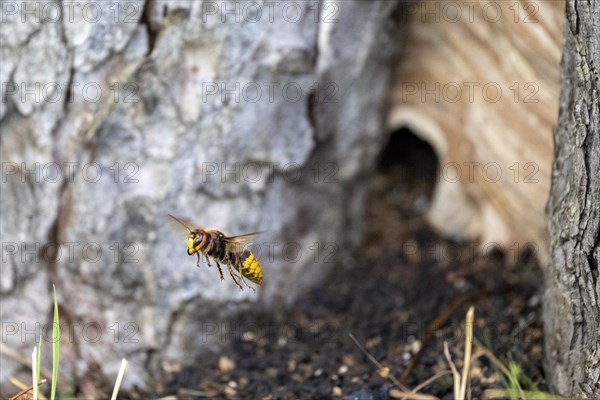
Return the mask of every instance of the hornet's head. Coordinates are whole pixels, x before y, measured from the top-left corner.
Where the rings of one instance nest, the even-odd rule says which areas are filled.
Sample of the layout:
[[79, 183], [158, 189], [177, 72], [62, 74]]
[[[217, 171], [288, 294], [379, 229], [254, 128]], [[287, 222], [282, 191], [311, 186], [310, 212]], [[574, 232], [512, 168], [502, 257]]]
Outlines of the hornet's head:
[[191, 229], [188, 225], [178, 218], [168, 213], [168, 216], [185, 228], [188, 231], [187, 250], [188, 255], [192, 255], [198, 251], [198, 247], [205, 239], [205, 232], [199, 228]]
[[187, 248], [188, 255], [192, 255], [197, 251], [196, 247], [203, 241], [204, 237], [203, 231], [199, 229], [193, 229], [195, 230], [190, 230], [187, 243]]

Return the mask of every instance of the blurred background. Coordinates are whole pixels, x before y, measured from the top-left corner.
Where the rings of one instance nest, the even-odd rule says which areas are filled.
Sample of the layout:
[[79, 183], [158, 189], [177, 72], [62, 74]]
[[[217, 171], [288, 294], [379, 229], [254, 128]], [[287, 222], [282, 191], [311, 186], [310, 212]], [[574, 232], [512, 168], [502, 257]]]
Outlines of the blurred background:
[[[398, 398], [398, 380], [412, 388], [448, 367], [442, 351], [445, 339], [458, 359], [462, 357], [464, 315], [468, 305], [476, 304], [476, 337], [500, 360], [520, 366], [535, 388], [547, 389], [542, 367], [539, 265], [549, 259], [544, 212], [550, 186], [552, 131], [557, 122], [564, 1], [298, 1], [264, 2], [144, 0], [100, 1], [5, 1], [1, 2], [2, 99], [0, 106], [2, 175], [1, 210], [2, 270], [0, 288], [2, 331], [1, 398], [9, 398], [19, 390], [8, 378], [30, 382], [28, 355], [40, 337], [47, 343], [53, 314], [52, 285], [56, 286], [62, 328], [59, 394], [81, 398], [108, 398], [122, 357], [129, 361], [121, 392], [125, 399], [176, 396], [172, 398]], [[215, 228], [233, 235], [265, 230], [250, 246], [263, 268], [263, 287], [240, 291], [229, 277], [220, 282], [217, 269], [186, 255], [186, 235], [168, 222], [167, 213], [183, 217], [204, 228]], [[481, 398], [485, 390], [507, 386], [495, 363], [480, 359], [472, 376], [473, 398]], [[439, 398], [452, 398], [452, 378], [447, 376], [431, 384], [424, 392]], [[50, 350], [42, 360], [42, 368], [51, 368]]]

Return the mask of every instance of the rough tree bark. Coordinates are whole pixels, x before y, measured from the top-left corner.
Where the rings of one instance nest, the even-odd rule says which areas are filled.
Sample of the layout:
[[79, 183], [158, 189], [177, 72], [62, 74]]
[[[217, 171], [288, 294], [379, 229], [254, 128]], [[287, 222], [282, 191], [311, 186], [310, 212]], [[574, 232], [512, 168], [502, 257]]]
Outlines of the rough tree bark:
[[544, 314], [549, 378], [559, 393], [570, 398], [600, 398], [600, 282], [598, 274], [600, 216], [600, 8], [600, 2], [568, 0], [566, 9], [565, 42], [562, 65], [563, 84], [560, 100], [559, 122], [554, 134], [555, 148], [551, 191], [547, 208], [551, 246], [551, 261], [546, 276], [546, 297]]

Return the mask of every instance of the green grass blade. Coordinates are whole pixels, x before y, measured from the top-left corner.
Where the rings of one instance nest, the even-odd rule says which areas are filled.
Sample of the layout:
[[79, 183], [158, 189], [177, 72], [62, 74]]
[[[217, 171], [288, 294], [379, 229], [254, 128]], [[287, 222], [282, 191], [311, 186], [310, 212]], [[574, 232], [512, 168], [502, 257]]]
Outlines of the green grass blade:
[[520, 384], [521, 368], [514, 362], [510, 360], [509, 366], [510, 376], [509, 374], [510, 385], [510, 389], [513, 394], [515, 399], [524, 398], [523, 390]]
[[53, 284], [54, 296], [54, 305], [53, 328], [53, 332], [52, 336], [53, 340], [52, 345], [52, 372], [51, 393], [50, 400], [55, 400], [56, 394], [57, 383], [59, 362], [60, 338], [59, 316], [57, 300], [56, 289]]

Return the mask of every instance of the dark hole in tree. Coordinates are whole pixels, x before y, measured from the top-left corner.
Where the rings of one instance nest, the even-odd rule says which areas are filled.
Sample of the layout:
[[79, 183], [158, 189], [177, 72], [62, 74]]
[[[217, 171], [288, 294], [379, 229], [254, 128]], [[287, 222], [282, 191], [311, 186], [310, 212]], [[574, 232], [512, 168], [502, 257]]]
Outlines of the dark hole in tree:
[[421, 139], [408, 128], [401, 128], [391, 133], [388, 142], [379, 155], [377, 166], [379, 176], [386, 181], [385, 183], [391, 190], [403, 193], [407, 200], [411, 199], [417, 202], [415, 211], [424, 211], [429, 205], [436, 182], [438, 167], [438, 158], [432, 146], [427, 142]]

